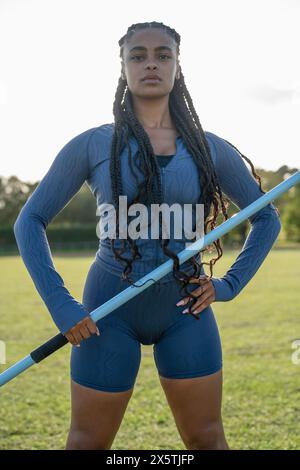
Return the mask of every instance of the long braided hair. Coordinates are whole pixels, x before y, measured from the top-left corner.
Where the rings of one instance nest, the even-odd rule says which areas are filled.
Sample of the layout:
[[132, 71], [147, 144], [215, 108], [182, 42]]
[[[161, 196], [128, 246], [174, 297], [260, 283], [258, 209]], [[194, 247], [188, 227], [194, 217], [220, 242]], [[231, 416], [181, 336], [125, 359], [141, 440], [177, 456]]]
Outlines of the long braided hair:
[[[116, 237], [119, 233], [119, 197], [123, 193], [122, 185], [120, 155], [126, 145], [128, 149], [129, 166], [137, 182], [138, 192], [132, 203], [144, 201], [150, 204], [163, 204], [159, 166], [148, 135], [134, 113], [132, 95], [127, 85], [127, 81], [120, 76], [113, 106], [114, 119], [115, 123], [111, 149], [110, 169], [113, 203], [116, 210]], [[209, 227], [211, 231], [215, 228], [220, 209], [224, 220], [228, 219], [227, 209], [230, 201], [222, 193], [211, 157], [209, 146], [185, 83], [184, 76], [180, 68], [180, 78], [176, 79], [172, 90], [169, 95], [169, 111], [174, 123], [198, 169], [201, 191], [198, 203], [204, 205], [204, 235]], [[223, 254], [220, 238], [213, 242], [218, 255], [207, 262], [198, 263], [195, 255], [187, 261], [193, 266], [193, 273], [189, 275], [179, 268], [179, 257], [168, 248], [169, 239], [158, 237], [163, 253], [173, 259], [173, 275], [176, 281], [180, 283], [182, 295], [190, 297], [189, 313], [199, 320], [199, 315], [192, 314], [191, 310], [198, 297], [187, 289], [191, 286], [190, 281], [193, 277], [198, 277], [204, 264], [209, 265], [210, 273], [209, 279], [213, 274], [212, 267]], [[133, 261], [141, 256], [134, 240], [128, 235], [128, 239], [122, 239], [122, 248], [116, 249], [114, 238], [111, 245], [115, 258], [126, 265], [122, 274], [122, 279], [134, 285], [133, 281], [127, 276], [131, 273]], [[180, 35], [173, 29], [162, 23], [153, 21], [134, 24], [129, 27], [126, 34], [119, 40], [120, 52], [120, 57], [123, 58], [124, 42], [128, 39], [138, 30], [148, 28], [158, 28], [170, 35], [176, 42], [177, 57], [180, 52]], [[138, 144], [137, 163], [146, 180], [139, 184], [132, 161], [131, 149], [128, 141], [130, 136], [134, 137]], [[258, 182], [260, 190], [265, 193], [262, 189], [260, 176], [256, 174], [253, 163], [235, 147], [230, 142], [226, 141], [250, 164], [253, 175]], [[133, 259], [128, 259], [122, 256], [125, 250], [125, 242], [128, 241]], [[200, 252], [208, 250], [211, 254], [212, 244], [208, 246]], [[209, 217], [213, 205], [213, 214]]]

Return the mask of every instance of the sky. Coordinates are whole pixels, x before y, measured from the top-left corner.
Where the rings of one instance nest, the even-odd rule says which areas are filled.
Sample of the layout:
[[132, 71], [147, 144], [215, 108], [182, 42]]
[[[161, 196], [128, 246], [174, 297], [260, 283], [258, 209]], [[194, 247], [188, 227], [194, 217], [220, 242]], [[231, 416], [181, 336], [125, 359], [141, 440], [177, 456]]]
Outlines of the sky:
[[0, 175], [6, 177], [13, 175], [31, 183], [42, 179], [59, 151], [72, 138], [90, 128], [114, 121], [112, 107], [121, 68], [118, 42], [131, 24], [147, 21], [160, 21], [175, 29], [181, 36], [180, 61], [185, 80], [203, 129], [214, 133], [231, 142], [259, 168], [276, 171], [281, 165], [300, 168], [300, 66], [299, 55], [300, 33], [300, 0], [198, 0], [182, 2], [171, 0], [144, 2], [139, 1], [63, 0], [0, 0]]

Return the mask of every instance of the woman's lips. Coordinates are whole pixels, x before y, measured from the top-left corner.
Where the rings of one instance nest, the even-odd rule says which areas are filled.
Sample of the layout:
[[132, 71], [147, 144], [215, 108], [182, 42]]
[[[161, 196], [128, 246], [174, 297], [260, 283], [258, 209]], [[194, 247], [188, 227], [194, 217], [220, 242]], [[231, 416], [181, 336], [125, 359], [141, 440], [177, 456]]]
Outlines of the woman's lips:
[[144, 79], [143, 82], [146, 83], [157, 83], [161, 81], [160, 79], [154, 78], [147, 78], [149, 79]]

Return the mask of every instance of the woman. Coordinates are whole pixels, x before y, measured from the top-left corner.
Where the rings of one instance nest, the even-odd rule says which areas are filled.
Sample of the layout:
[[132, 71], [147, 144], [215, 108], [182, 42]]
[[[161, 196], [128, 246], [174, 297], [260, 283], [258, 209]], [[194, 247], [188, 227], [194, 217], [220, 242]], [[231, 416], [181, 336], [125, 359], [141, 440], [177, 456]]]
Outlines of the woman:
[[[102, 221], [107, 203], [118, 209], [120, 195], [127, 195], [129, 203], [142, 202], [146, 204], [204, 204], [205, 234], [208, 226], [213, 230], [220, 208], [224, 219], [228, 218], [227, 212], [228, 200], [222, 195], [223, 191], [241, 210], [264, 193], [251, 161], [227, 141], [210, 132], [203, 131], [185, 83], [179, 61], [180, 35], [160, 22], [133, 24], [120, 40], [121, 73], [113, 107], [114, 123], [102, 125], [85, 131], [68, 142], [59, 153], [46, 174], [19, 214], [14, 229], [21, 256], [56, 325], [72, 344], [71, 368], [72, 419], [66, 449], [110, 449], [120, 425], [133, 390], [141, 359], [141, 344], [153, 344], [154, 357], [160, 380], [183, 442], [187, 449], [228, 449], [221, 417], [222, 377], [222, 349], [217, 325], [211, 305], [214, 301], [231, 301], [245, 286], [258, 270], [278, 236], [281, 226], [276, 208], [271, 203], [250, 218], [251, 229], [236, 261], [222, 278], [212, 277], [212, 266], [222, 255], [220, 240], [213, 242], [219, 256], [206, 263], [201, 262], [200, 253], [179, 266], [177, 253], [185, 248], [186, 237], [166, 239], [159, 234], [159, 240], [101, 238], [99, 248], [88, 273], [81, 303], [74, 299], [64, 285], [63, 280], [54, 267], [45, 231], [48, 224], [78, 191], [85, 181], [96, 198]], [[174, 270], [95, 324], [87, 314], [171, 257]], [[210, 276], [206, 275], [202, 264], [209, 264]], [[250, 164], [253, 177], [241, 158]], [[211, 204], [214, 212], [209, 219]]]

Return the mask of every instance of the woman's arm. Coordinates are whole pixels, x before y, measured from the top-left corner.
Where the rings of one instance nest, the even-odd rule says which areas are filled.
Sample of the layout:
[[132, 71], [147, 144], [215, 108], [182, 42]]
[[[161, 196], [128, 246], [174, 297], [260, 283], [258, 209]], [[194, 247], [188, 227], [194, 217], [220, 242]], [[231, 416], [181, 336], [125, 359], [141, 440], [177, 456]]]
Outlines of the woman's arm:
[[37, 290], [42, 298], [59, 330], [64, 334], [77, 323], [89, 314], [80, 303], [75, 300], [64, 285], [63, 279], [55, 269], [46, 233], [47, 226], [52, 220], [67, 204], [79, 190], [89, 175], [89, 146], [90, 140], [96, 128], [92, 128], [78, 135], [69, 141], [59, 152], [48, 171], [32, 194], [28, 199], [19, 214], [14, 225], [14, 232], [20, 254], [27, 269], [31, 276]]
[[[262, 264], [267, 255], [271, 249], [281, 229], [281, 225], [280, 220], [274, 205], [270, 203], [249, 218], [251, 224], [251, 228], [245, 241], [241, 251], [234, 263], [222, 278], [211, 278], [215, 289], [216, 301], [228, 301], [236, 297], [252, 278]], [[222, 192], [241, 210], [263, 195], [259, 188], [258, 183], [248, 169], [242, 158], [234, 148], [223, 139], [212, 133], [206, 132], [207, 140], [212, 143], [212, 157]]]

